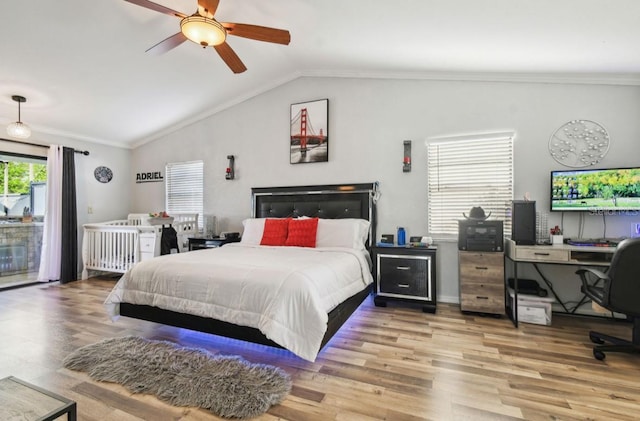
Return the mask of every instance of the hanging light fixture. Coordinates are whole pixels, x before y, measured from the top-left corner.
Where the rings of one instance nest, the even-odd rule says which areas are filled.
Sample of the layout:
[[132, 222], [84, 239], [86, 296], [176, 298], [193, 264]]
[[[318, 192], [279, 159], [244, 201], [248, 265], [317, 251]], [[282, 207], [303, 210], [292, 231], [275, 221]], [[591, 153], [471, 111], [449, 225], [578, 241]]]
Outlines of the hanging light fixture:
[[182, 33], [190, 40], [205, 47], [210, 46], [216, 46], [222, 44], [226, 39], [226, 30], [218, 21], [197, 14], [183, 18], [180, 24]]
[[31, 134], [31, 130], [28, 125], [21, 122], [21, 109], [20, 104], [26, 102], [26, 98], [22, 96], [17, 95], [13, 95], [12, 98], [14, 101], [18, 102], [18, 121], [12, 123], [7, 126], [7, 131], [8, 135], [17, 138], [21, 139], [25, 139], [29, 138]]

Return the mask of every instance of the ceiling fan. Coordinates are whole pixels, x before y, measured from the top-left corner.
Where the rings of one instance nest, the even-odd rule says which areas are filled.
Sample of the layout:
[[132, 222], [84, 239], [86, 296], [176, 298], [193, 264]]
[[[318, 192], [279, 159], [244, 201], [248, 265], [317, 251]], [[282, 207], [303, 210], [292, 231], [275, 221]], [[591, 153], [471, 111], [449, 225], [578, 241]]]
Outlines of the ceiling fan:
[[234, 73], [241, 73], [247, 70], [243, 63], [226, 41], [227, 34], [255, 40], [288, 45], [290, 41], [290, 31], [255, 25], [236, 23], [218, 22], [214, 17], [220, 0], [198, 0], [198, 10], [192, 15], [187, 15], [164, 6], [147, 0], [125, 0], [125, 1], [162, 13], [180, 18], [181, 31], [167, 38], [145, 51], [161, 54], [178, 46], [187, 40], [200, 44], [205, 48], [209, 46], [213, 47], [222, 59]]

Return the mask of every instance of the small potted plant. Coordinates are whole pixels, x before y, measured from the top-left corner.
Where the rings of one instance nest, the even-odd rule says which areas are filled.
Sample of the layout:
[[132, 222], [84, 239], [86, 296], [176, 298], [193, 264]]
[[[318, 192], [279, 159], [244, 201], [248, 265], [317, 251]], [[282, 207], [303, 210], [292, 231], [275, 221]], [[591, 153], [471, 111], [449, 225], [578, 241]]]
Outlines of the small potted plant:
[[562, 245], [564, 241], [562, 230], [556, 225], [555, 227], [550, 230], [551, 240], [551, 244], [554, 245]]

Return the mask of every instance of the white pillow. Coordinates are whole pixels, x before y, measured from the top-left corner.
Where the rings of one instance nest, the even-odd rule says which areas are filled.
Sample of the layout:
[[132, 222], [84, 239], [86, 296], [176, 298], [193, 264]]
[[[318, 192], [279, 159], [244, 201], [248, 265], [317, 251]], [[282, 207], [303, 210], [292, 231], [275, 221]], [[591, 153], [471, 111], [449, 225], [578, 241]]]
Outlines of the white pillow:
[[344, 247], [356, 249], [365, 249], [369, 231], [370, 222], [363, 219], [348, 218], [340, 219], [327, 219], [319, 218], [316, 239], [316, 247]]
[[244, 228], [243, 233], [241, 239], [241, 243], [252, 245], [260, 245], [262, 239], [264, 228], [266, 218], [253, 218], [249, 219], [246, 219], [242, 221]]

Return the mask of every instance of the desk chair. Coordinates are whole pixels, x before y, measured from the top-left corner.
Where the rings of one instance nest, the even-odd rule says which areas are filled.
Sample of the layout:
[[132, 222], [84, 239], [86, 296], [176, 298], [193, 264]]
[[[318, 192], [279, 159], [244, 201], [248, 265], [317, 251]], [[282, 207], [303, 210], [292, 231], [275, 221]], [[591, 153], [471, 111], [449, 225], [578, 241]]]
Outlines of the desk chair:
[[[596, 359], [601, 360], [605, 358], [604, 351], [635, 353], [640, 353], [640, 238], [624, 239], [620, 242], [613, 256], [609, 270], [607, 274], [592, 268], [581, 268], [576, 273], [580, 276], [582, 283], [581, 291], [594, 302], [608, 310], [626, 315], [633, 322], [632, 339], [631, 341], [592, 331], [588, 335], [592, 343], [600, 344], [593, 347], [593, 354]], [[591, 284], [587, 281], [595, 277], [596, 281]], [[611, 345], [601, 345], [608, 341]]]

